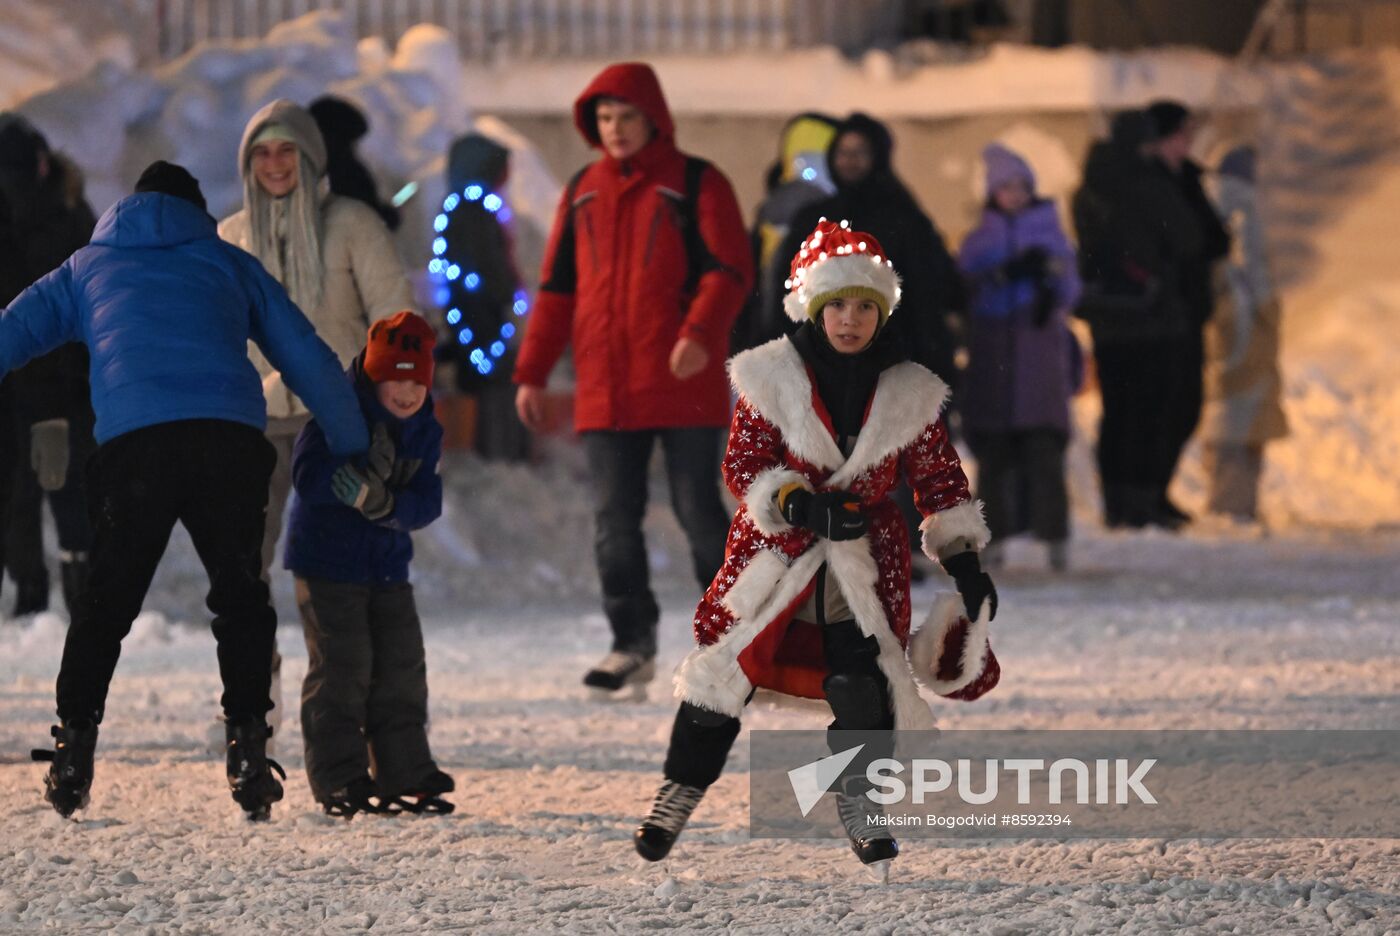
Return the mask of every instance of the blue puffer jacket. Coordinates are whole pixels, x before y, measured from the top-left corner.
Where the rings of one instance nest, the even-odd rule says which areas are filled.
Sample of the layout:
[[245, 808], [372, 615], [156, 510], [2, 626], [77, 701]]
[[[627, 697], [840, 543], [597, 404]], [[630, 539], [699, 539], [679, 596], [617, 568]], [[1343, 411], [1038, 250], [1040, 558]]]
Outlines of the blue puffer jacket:
[[299, 577], [367, 585], [406, 582], [413, 552], [410, 531], [423, 528], [442, 514], [442, 483], [438, 470], [444, 433], [434, 415], [431, 396], [417, 413], [405, 420], [390, 415], [377, 400], [375, 386], [362, 372], [363, 351], [349, 369], [366, 420], [370, 425], [385, 424], [394, 440], [398, 459], [417, 459], [420, 464], [405, 483], [391, 486], [395, 506], [389, 515], [376, 523], [337, 499], [332, 491], [331, 476], [348, 459], [331, 454], [318, 419], [310, 420], [296, 441], [292, 466], [295, 497], [291, 507], [284, 566]]
[[188, 419], [223, 419], [265, 429], [267, 411], [258, 373], [248, 357], [247, 342], [253, 340], [326, 427], [334, 451], [347, 455], [367, 448], [367, 431], [338, 359], [286, 293], [253, 256], [219, 239], [212, 217], [183, 199], [154, 192], [132, 195], [116, 203], [100, 218], [90, 244], [18, 296], [0, 316], [0, 375], [69, 341], [82, 341], [90, 351], [90, 380], [98, 443], [147, 426]]

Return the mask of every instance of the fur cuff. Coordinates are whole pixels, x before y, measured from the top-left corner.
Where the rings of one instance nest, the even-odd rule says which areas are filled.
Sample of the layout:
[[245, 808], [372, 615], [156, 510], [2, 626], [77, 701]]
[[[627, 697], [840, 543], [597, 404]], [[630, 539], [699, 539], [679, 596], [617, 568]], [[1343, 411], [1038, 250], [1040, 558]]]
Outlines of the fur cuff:
[[712, 646], [697, 648], [688, 655], [677, 670], [674, 679], [674, 695], [678, 700], [687, 702], [707, 710], [741, 718], [748, 697], [753, 687], [734, 656]]
[[987, 620], [967, 621], [961, 596], [946, 592], [939, 595], [924, 624], [910, 639], [909, 648], [910, 665], [919, 682], [942, 697], [969, 700], [979, 697], [995, 686], [1000, 674], [999, 665], [990, 649]]
[[938, 560], [949, 547], [964, 542], [973, 550], [982, 550], [992, 538], [984, 518], [982, 501], [973, 499], [963, 502], [953, 507], [932, 514], [925, 518], [920, 526], [923, 552], [931, 559]]
[[770, 537], [777, 536], [791, 529], [791, 525], [783, 518], [777, 507], [776, 497], [781, 488], [791, 483], [799, 483], [810, 491], [810, 486], [802, 474], [786, 467], [774, 467], [761, 472], [755, 477], [744, 497], [744, 505], [750, 518], [760, 533]]

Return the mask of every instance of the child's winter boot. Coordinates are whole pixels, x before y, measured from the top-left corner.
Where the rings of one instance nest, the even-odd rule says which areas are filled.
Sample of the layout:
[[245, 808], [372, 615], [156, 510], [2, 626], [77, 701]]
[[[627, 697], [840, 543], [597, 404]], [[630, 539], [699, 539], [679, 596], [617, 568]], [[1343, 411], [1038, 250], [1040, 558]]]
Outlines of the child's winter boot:
[[658, 791], [648, 816], [634, 834], [634, 844], [639, 854], [648, 861], [659, 861], [666, 857], [693, 812], [705, 794], [705, 790], [667, 780]]
[[325, 812], [329, 815], [349, 820], [359, 813], [394, 815], [400, 811], [394, 804], [381, 795], [375, 782], [367, 775], [355, 779], [321, 799], [321, 804]]
[[442, 797], [455, 790], [455, 782], [451, 776], [440, 770], [434, 770], [425, 778], [392, 799], [392, 806], [414, 814], [446, 815], [454, 811], [455, 805]]

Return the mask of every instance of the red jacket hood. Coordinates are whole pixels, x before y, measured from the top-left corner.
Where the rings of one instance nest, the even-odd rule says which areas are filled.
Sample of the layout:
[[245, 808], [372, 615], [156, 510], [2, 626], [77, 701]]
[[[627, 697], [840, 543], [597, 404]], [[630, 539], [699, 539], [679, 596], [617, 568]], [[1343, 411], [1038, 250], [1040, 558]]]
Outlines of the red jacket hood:
[[658, 138], [674, 143], [674, 124], [657, 76], [649, 64], [632, 62], [614, 64], [603, 70], [589, 85], [577, 99], [574, 106], [575, 123], [580, 132], [592, 147], [600, 149], [601, 143], [597, 130], [594, 107], [597, 98], [608, 97], [620, 99], [640, 108], [656, 129]]

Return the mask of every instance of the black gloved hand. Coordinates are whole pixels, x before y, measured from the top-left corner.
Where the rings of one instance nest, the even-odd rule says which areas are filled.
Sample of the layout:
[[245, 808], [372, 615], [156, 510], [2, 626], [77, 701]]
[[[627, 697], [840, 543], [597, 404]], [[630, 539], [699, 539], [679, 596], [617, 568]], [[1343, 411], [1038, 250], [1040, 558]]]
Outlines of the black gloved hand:
[[1033, 325], [1038, 328], [1042, 328], [1049, 323], [1058, 303], [1058, 292], [1053, 280], [1046, 278], [1036, 284], [1036, 298], [1032, 313]]
[[1009, 280], [1038, 280], [1044, 276], [1048, 268], [1050, 257], [1049, 252], [1043, 247], [1035, 246], [1029, 248], [1007, 261], [1002, 268], [1005, 275]]
[[848, 491], [837, 490], [813, 493], [803, 488], [797, 488], [787, 493], [782, 499], [780, 506], [783, 516], [789, 523], [806, 528], [832, 541], [854, 540], [865, 534], [869, 522], [860, 508], [860, 499]]
[[984, 602], [988, 602], [988, 620], [994, 620], [998, 605], [998, 596], [990, 576], [982, 570], [978, 553], [973, 551], [966, 551], [941, 560], [942, 567], [954, 580], [965, 605], [969, 619], [977, 621]]

